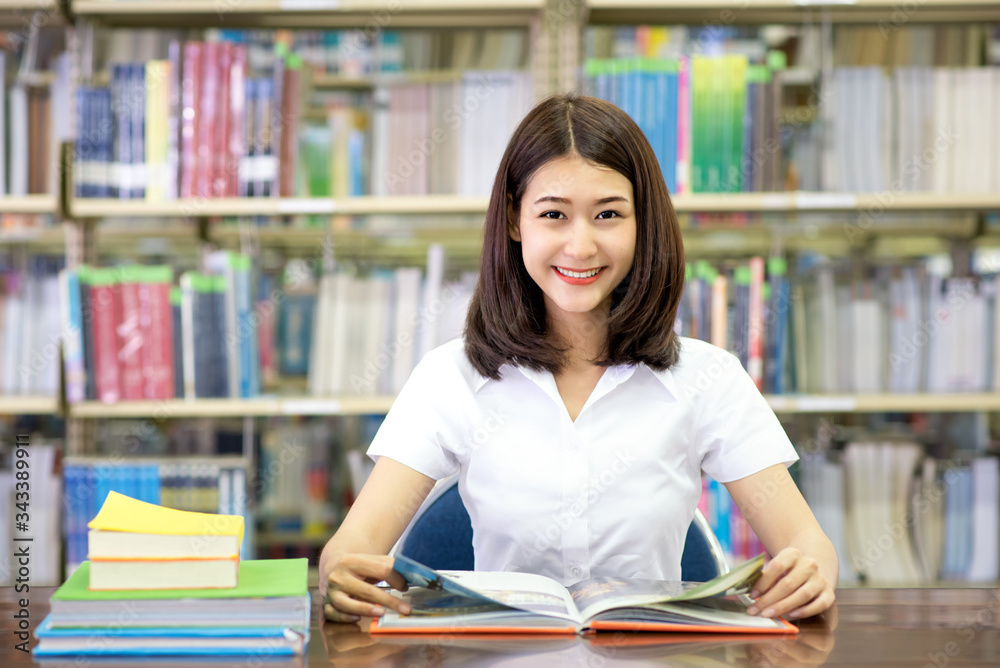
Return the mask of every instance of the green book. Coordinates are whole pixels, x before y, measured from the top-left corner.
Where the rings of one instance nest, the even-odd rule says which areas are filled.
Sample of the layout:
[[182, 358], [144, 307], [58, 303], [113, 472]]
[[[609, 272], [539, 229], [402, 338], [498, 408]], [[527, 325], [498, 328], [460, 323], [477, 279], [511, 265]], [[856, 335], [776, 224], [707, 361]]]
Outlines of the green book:
[[246, 560], [240, 562], [238, 585], [234, 588], [212, 589], [146, 590], [93, 591], [88, 589], [90, 562], [85, 560], [73, 574], [52, 596], [52, 601], [91, 601], [194, 598], [201, 599], [291, 597], [307, 595], [308, 590], [308, 560], [304, 558], [292, 559]]

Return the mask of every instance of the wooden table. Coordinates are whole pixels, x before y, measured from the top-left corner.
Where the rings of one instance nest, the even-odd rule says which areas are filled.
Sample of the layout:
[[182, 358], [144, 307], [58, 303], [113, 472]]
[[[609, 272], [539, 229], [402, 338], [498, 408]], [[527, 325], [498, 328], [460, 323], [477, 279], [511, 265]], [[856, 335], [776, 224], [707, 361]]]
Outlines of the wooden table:
[[[864, 666], [938, 668], [966, 668], [972, 666], [1000, 666], [1000, 589], [851, 589], [838, 591], [838, 604], [823, 617], [801, 622], [799, 635], [775, 637], [608, 633], [589, 637], [421, 636], [387, 638], [369, 636], [359, 625], [324, 624], [317, 605], [314, 609], [312, 636], [307, 657], [291, 660], [259, 662], [247, 658], [209, 661], [187, 660], [120, 661], [93, 659], [33, 662], [32, 657], [14, 649], [18, 595], [10, 588], [0, 588], [1, 668], [14, 665], [38, 665], [88, 668], [179, 665], [188, 668], [235, 666], [245, 667], [364, 666], [423, 668], [442, 666], [489, 666], [495, 668], [515, 666], [586, 667], [665, 665], [694, 666]], [[55, 588], [33, 588], [28, 595], [31, 628], [48, 612], [48, 600]]]

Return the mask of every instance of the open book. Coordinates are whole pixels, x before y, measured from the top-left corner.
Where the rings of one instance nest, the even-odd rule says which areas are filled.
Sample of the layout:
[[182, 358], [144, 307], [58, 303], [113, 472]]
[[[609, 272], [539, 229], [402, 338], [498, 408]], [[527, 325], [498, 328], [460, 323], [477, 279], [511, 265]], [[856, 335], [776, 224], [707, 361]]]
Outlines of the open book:
[[746, 595], [761, 573], [765, 557], [761, 554], [709, 582], [697, 583], [603, 577], [584, 580], [567, 588], [545, 576], [513, 572], [436, 571], [403, 556], [395, 556], [394, 569], [404, 577], [410, 588], [405, 593], [393, 592], [411, 604], [411, 615], [402, 615], [390, 610], [372, 622], [370, 633], [571, 633], [606, 630], [630, 630], [739, 633], [795, 633], [798, 629], [784, 620], [747, 615], [746, 610], [751, 601]]

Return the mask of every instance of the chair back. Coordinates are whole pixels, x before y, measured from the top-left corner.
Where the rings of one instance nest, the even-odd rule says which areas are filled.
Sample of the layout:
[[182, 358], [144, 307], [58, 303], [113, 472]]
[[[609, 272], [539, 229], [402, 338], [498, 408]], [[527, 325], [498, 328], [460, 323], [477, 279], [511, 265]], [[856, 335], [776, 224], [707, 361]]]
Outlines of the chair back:
[[[442, 570], [474, 570], [474, 557], [471, 520], [458, 492], [458, 476], [454, 475], [438, 481], [390, 553], [404, 555], [432, 568]], [[706, 581], [729, 570], [722, 548], [703, 514], [697, 510], [694, 519], [689, 526], [681, 560], [681, 576], [684, 581]]]

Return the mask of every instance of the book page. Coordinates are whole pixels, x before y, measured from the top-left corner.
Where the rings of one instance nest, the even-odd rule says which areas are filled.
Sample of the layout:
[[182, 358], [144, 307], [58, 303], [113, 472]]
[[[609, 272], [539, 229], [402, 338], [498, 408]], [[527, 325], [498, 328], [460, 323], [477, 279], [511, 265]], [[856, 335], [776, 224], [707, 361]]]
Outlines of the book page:
[[730, 571], [704, 583], [602, 577], [585, 580], [571, 586], [568, 590], [583, 620], [587, 620], [600, 613], [614, 608], [635, 607], [659, 603], [696, 600], [726, 594], [746, 593], [759, 576], [763, 568], [764, 555], [760, 554]]
[[518, 610], [579, 622], [579, 618], [571, 597], [564, 587], [550, 578], [533, 574], [509, 572], [437, 571], [397, 554], [393, 568], [400, 573], [411, 587], [421, 587], [406, 592], [406, 597], [411, 606], [413, 615], [441, 615], [472, 614]]

